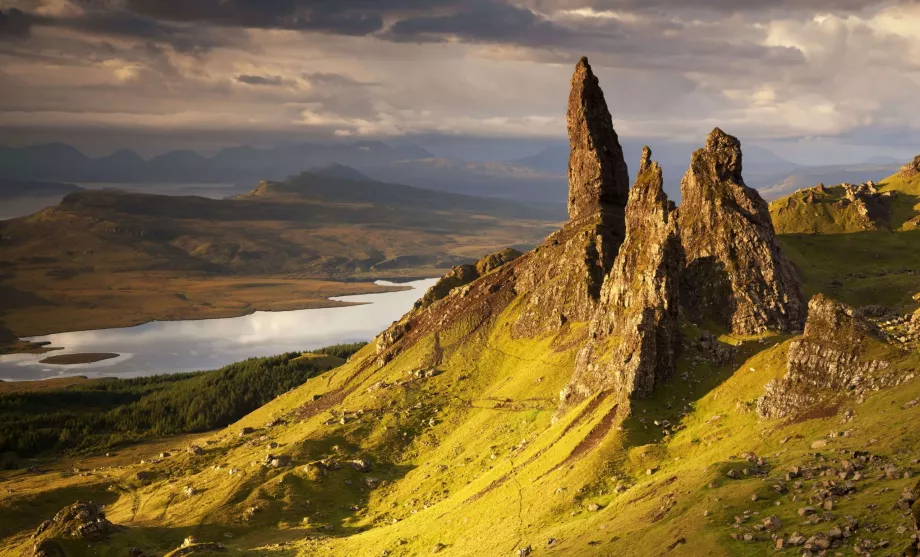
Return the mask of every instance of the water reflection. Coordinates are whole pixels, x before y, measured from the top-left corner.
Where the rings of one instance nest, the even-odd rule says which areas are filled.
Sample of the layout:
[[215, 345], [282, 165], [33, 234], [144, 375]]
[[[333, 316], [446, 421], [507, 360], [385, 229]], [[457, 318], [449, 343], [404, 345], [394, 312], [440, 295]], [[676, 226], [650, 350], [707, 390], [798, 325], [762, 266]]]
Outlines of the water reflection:
[[[65, 349], [49, 353], [112, 352], [121, 354], [118, 358], [87, 364], [61, 366], [38, 363], [48, 355], [15, 354], [0, 357], [0, 380], [28, 380], [73, 375], [130, 377], [216, 368], [246, 358], [316, 348], [331, 344], [369, 340], [405, 313], [435, 280], [428, 279], [406, 283], [412, 289], [396, 292], [337, 297], [331, 299], [352, 302], [360, 302], [364, 305], [279, 312], [259, 312], [246, 316], [222, 319], [154, 322], [134, 327], [72, 332], [30, 338], [33, 342], [46, 341]], [[382, 285], [393, 285], [385, 281], [377, 281]]]

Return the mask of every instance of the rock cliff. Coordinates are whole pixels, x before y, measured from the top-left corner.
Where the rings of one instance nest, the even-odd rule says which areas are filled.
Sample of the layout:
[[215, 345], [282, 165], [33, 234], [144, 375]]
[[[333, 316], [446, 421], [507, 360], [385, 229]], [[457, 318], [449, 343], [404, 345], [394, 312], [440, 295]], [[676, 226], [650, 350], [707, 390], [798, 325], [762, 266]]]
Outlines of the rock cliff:
[[529, 264], [518, 267], [517, 284], [518, 291], [531, 293], [521, 316], [514, 326], [514, 334], [520, 337], [530, 337], [557, 330], [568, 321], [588, 321], [594, 313], [604, 279], [608, 273], [625, 235], [625, 207], [629, 193], [629, 182], [627, 168], [604, 96], [586, 58], [582, 58], [577, 64], [572, 78], [567, 115], [567, 126], [570, 142], [568, 207], [571, 221], [529, 255]]
[[716, 128], [707, 138], [706, 146], [693, 154], [690, 167], [682, 181], [682, 204], [679, 210], [679, 224], [687, 265], [683, 274], [682, 303], [689, 318], [700, 323], [711, 322], [728, 328], [736, 334], [756, 334], [767, 330], [792, 331], [800, 329], [804, 321], [806, 308], [795, 269], [783, 253], [776, 238], [767, 205], [755, 190], [746, 186], [742, 177], [742, 154], [739, 140]]
[[614, 390], [624, 396], [644, 396], [650, 394], [655, 386], [673, 374], [679, 342], [678, 328], [679, 306], [678, 286], [683, 257], [673, 205], [663, 191], [661, 167], [650, 159], [651, 151], [645, 147], [636, 182], [630, 191], [626, 212], [626, 236], [611, 270], [603, 285], [600, 302], [591, 322], [588, 342], [578, 354], [572, 382], [559, 394], [564, 407], [603, 390]]
[[899, 175], [905, 178], [910, 179], [920, 176], [920, 155], [917, 155], [913, 160], [904, 166], [900, 170]]
[[881, 331], [852, 308], [818, 294], [811, 299], [808, 305], [809, 313], [803, 336], [793, 341], [788, 348], [786, 376], [767, 384], [764, 395], [756, 402], [760, 416], [769, 418], [792, 417], [833, 407], [848, 399], [861, 397], [866, 392], [896, 385], [910, 378], [891, 369]]

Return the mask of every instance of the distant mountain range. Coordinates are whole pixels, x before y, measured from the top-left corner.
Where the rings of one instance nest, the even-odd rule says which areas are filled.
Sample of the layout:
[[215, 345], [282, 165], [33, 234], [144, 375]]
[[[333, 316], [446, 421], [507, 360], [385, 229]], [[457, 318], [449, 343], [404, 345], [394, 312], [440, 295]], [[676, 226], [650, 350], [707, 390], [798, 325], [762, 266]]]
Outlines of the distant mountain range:
[[[450, 193], [542, 203], [565, 204], [569, 144], [563, 141], [552, 143], [533, 155], [505, 162], [474, 162], [436, 156], [414, 143], [389, 144], [379, 140], [338, 144], [296, 143], [269, 148], [227, 147], [209, 158], [191, 150], [172, 151], [146, 160], [131, 150], [121, 150], [104, 157], [90, 158], [68, 144], [54, 143], [17, 148], [0, 146], [0, 178], [20, 183], [41, 181], [128, 184], [201, 183], [232, 183], [249, 189], [262, 180], [279, 181], [308, 170], [333, 178], [372, 179]], [[748, 145], [744, 155], [744, 177], [749, 186], [759, 189], [767, 199], [774, 199], [797, 189], [823, 182], [830, 184], [881, 179], [897, 170], [899, 163], [886, 157], [855, 165], [809, 167], [788, 161], [763, 148]], [[691, 153], [702, 145], [681, 142], [649, 140], [655, 157], [662, 166], [666, 192], [675, 200], [680, 200], [680, 181], [687, 169]], [[624, 140], [622, 145], [630, 173], [635, 172], [644, 142]]]
[[245, 146], [225, 148], [210, 158], [190, 150], [173, 151], [145, 160], [131, 150], [121, 150], [104, 157], [89, 158], [71, 145], [54, 143], [17, 148], [0, 147], [0, 177], [36, 180], [57, 180], [77, 182], [234, 182], [264, 179], [282, 179], [312, 167], [322, 166], [333, 162], [351, 166], [361, 166], [387, 164], [399, 161], [432, 158], [431, 154], [416, 145], [406, 144], [395, 147], [379, 141], [363, 141], [346, 144], [330, 145], [302, 143], [262, 149]]
[[[746, 183], [751, 187], [758, 188], [772, 185], [781, 177], [805, 167], [784, 159], [765, 149], [755, 146], [746, 146], [744, 153], [744, 175]], [[680, 182], [687, 170], [691, 154], [702, 145], [667, 141], [649, 141], [654, 157], [662, 167], [665, 190], [672, 199], [680, 200]], [[568, 142], [558, 142], [533, 155], [513, 161], [509, 164], [523, 166], [551, 174], [564, 176], [567, 171], [569, 152]], [[644, 143], [624, 140], [621, 146], [633, 181]]]

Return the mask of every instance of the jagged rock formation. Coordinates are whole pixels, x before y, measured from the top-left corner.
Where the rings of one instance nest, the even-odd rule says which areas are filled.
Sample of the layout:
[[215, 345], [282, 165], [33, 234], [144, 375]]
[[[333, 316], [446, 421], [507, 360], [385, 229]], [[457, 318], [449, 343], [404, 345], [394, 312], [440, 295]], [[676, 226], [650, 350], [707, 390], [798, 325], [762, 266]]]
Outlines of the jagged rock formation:
[[899, 176], [910, 179], [920, 176], [920, 155], [917, 155], [913, 160], [904, 166], [900, 169]]
[[[809, 313], [803, 336], [790, 344], [787, 359], [787, 373], [782, 379], [769, 381], [764, 394], [757, 402], [757, 410], [762, 417], [775, 418], [800, 415], [809, 412], [816, 412], [839, 403], [843, 397], [862, 395], [866, 392], [897, 385], [913, 376], [894, 373], [890, 368], [889, 360], [880, 356], [885, 353], [875, 348], [884, 346], [881, 331], [852, 308], [818, 294], [811, 299], [808, 305]], [[879, 355], [875, 357], [867, 356], [871, 352]]]
[[[585, 322], [592, 318], [600, 296], [601, 288], [625, 235], [625, 208], [629, 187], [625, 161], [602, 93], [587, 61], [584, 57], [576, 66], [569, 100], [568, 123], [571, 146], [569, 178], [570, 220], [562, 229], [549, 236], [539, 247], [520, 257], [512, 258], [507, 255], [486, 258], [477, 263], [476, 273], [484, 276], [468, 284], [465, 279], [475, 275], [470, 269], [458, 270], [427, 300], [380, 336], [377, 342], [377, 364], [384, 365], [400, 350], [399, 344], [410, 344], [421, 335], [459, 319], [475, 317], [477, 321], [498, 313], [516, 297], [521, 298], [520, 314], [512, 325], [512, 333], [516, 338], [531, 337], [558, 332], [570, 321]], [[495, 264], [510, 259], [514, 260], [494, 269]]]
[[742, 177], [742, 154], [739, 140], [716, 128], [707, 138], [706, 146], [692, 155], [690, 168], [681, 183], [682, 204], [679, 210], [679, 222], [687, 266], [683, 274], [682, 303], [688, 316], [699, 323], [710, 322], [726, 326], [738, 334], [755, 334], [769, 330], [790, 331], [800, 329], [805, 317], [805, 303], [794, 268], [783, 253], [776, 238], [767, 205], [755, 190], [746, 186]]
[[567, 125], [571, 148], [569, 162], [569, 212], [571, 220], [563, 229], [552, 235], [539, 247], [529, 254], [529, 264], [518, 266], [517, 291], [531, 292], [527, 305], [514, 326], [515, 336], [530, 337], [557, 330], [568, 321], [586, 321], [590, 319], [597, 304], [604, 278], [608, 273], [625, 235], [625, 210], [629, 189], [627, 168], [604, 96], [586, 58], [582, 58], [577, 64], [572, 78], [567, 115]]
[[589, 341], [577, 356], [575, 371], [571, 383], [559, 394], [564, 407], [600, 391], [612, 389], [625, 396], [647, 396], [659, 382], [673, 375], [679, 342], [678, 325], [679, 304], [678, 287], [683, 258], [673, 203], [669, 201], [662, 188], [662, 173], [658, 164], [650, 160], [651, 151], [645, 147], [636, 183], [630, 191], [626, 212], [626, 237], [602, 289], [601, 300], [591, 323]]
[[574, 220], [592, 214], [602, 207], [620, 211], [626, 203], [628, 195], [628, 174], [622, 151], [603, 94], [587, 60], [584, 56], [577, 64], [572, 80], [567, 112], [567, 125], [571, 148], [568, 171], [569, 183], [568, 207], [570, 218]]

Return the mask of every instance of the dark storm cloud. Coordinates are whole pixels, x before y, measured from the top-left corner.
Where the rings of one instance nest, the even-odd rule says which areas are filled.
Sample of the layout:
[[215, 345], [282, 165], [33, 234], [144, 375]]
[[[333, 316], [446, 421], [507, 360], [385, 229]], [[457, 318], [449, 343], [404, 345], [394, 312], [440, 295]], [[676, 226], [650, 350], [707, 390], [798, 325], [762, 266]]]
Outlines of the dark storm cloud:
[[250, 85], [263, 86], [282, 86], [287, 84], [287, 80], [286, 80], [280, 76], [272, 76], [252, 75], [242, 74], [235, 77], [238, 82]]
[[[324, 1], [280, 0], [267, 1], [260, 0], [127, 0], [126, 7], [139, 14], [163, 20], [200, 23], [234, 27], [320, 31], [348, 35], [367, 35], [383, 28], [383, 18], [377, 13], [361, 11], [348, 2]], [[359, 8], [368, 8], [367, 2], [357, 2]]]
[[524, 44], [556, 43], [575, 39], [575, 34], [567, 28], [557, 25], [528, 9], [490, 0], [476, 0], [462, 5], [462, 9], [452, 13], [443, 15], [410, 17], [397, 21], [384, 36], [393, 40], [422, 42], [443, 40], [450, 35], [473, 41], [491, 41], [504, 43], [513, 42]]
[[0, 40], [7, 38], [23, 38], [29, 36], [32, 25], [44, 19], [25, 12], [14, 7], [7, 10], [0, 9]]

